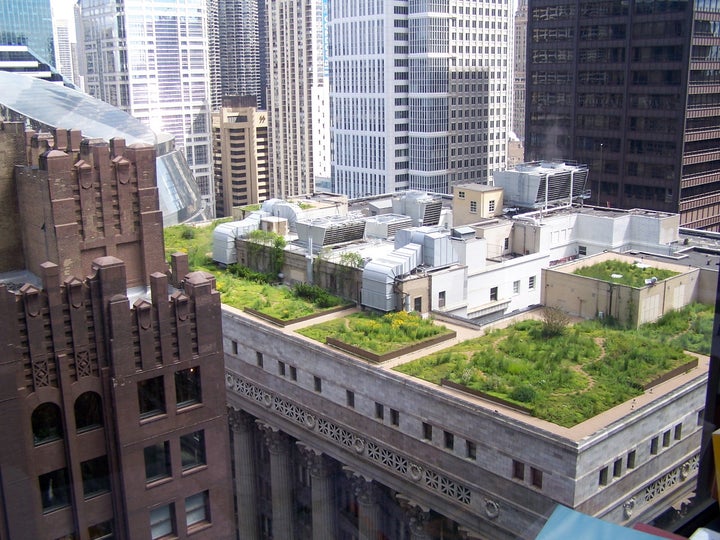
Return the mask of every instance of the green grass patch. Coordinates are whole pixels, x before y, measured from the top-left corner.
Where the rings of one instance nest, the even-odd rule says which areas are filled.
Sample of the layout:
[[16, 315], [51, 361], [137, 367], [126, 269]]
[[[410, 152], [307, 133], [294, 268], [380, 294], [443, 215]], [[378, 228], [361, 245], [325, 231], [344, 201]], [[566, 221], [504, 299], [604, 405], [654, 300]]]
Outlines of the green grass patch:
[[612, 329], [598, 321], [587, 321], [566, 328], [560, 335], [548, 337], [542, 333], [542, 321], [524, 321], [507, 328], [494, 330], [482, 337], [461, 343], [442, 351], [396, 367], [397, 371], [439, 384], [443, 378], [530, 409], [535, 416], [569, 428], [641, 393], [643, 385], [693, 359], [683, 351], [702, 352], [710, 349], [713, 307], [693, 304], [652, 324], [646, 325], [637, 330]]
[[622, 261], [616, 260], [607, 260], [590, 266], [586, 266], [576, 269], [573, 274], [579, 275], [604, 281], [614, 283], [625, 285], [636, 288], [641, 288], [646, 286], [646, 280], [650, 279], [654, 277], [660, 281], [679, 274], [678, 272], [652, 267], [642, 267]]
[[348, 344], [379, 354], [386, 354], [451, 331], [441, 325], [436, 325], [432, 319], [424, 319], [417, 314], [402, 311], [380, 315], [367, 312], [358, 313], [309, 327], [297, 330], [300, 334], [325, 344], [325, 339], [329, 336]]
[[226, 269], [219, 268], [212, 260], [212, 234], [215, 227], [224, 220], [218, 220], [209, 225], [195, 227], [187, 225], [170, 226], [164, 230], [166, 256], [169, 260], [171, 254], [180, 251], [188, 254], [190, 270], [211, 272], [215, 277], [217, 290], [221, 293], [221, 302], [238, 309], [248, 307], [281, 320], [290, 320], [322, 312], [346, 303], [343, 299], [326, 293], [316, 287], [302, 284], [292, 287], [272, 285], [270, 276], [236, 265], [232, 265]]

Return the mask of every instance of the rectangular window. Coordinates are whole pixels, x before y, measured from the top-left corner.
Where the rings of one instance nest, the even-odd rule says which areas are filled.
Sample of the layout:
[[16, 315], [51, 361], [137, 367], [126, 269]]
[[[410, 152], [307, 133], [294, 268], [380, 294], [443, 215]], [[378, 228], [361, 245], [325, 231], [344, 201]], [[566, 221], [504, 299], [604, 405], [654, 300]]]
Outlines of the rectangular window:
[[515, 294], [519, 294], [520, 290], [520, 281], [518, 280], [513, 282], [513, 293]]
[[471, 201], [470, 204], [470, 213], [477, 213], [477, 202], [475, 201]]
[[504, 250], [506, 250], [506, 252], [509, 248], [509, 237], [505, 237], [504, 240]]
[[524, 463], [513, 459], [512, 464], [512, 477], [515, 479], [524, 480], [524, 467], [525, 469]]
[[423, 431], [423, 439], [431, 441], [432, 439], [432, 427], [433, 426], [428, 423], [424, 422], [422, 423]]
[[587, 246], [582, 246], [582, 245], [578, 247], [578, 255], [581, 256], [586, 256], [587, 254]]
[[185, 435], [180, 437], [181, 455], [181, 463], [183, 471], [198, 467], [206, 464], [206, 457], [204, 435], [204, 429]]
[[194, 367], [184, 370], [180, 370], [175, 373], [176, 399], [177, 407], [180, 408], [201, 402], [201, 392], [200, 367]]
[[476, 447], [476, 443], [470, 441], [466, 441], [466, 456], [467, 458], [472, 460], [476, 460], [477, 454]]
[[384, 418], [384, 405], [376, 402], [375, 405], [375, 418], [381, 420], [385, 419]]
[[459, 199], [465, 199], [465, 191], [458, 191], [458, 195]]
[[438, 304], [440, 308], [441, 308], [445, 307], [446, 303], [446, 291], [440, 291], [439, 293], [438, 300]]
[[238, 345], [236, 341], [232, 341], [232, 354], [237, 355], [238, 353]]
[[297, 369], [295, 366], [291, 366], [289, 367], [290, 373], [290, 379], [293, 381], [297, 381]]
[[702, 409], [697, 412], [697, 418], [696, 420], [697, 426], [702, 426], [704, 422], [704, 409]]
[[199, 524], [209, 523], [210, 519], [208, 503], [208, 492], [207, 491], [185, 498], [186, 524], [188, 529]]
[[626, 465], [627, 469], [631, 469], [635, 467], [636, 454], [636, 450], [633, 450], [628, 453]]
[[446, 449], [453, 450], [454, 448], [454, 434], [450, 432], [446, 431], [444, 431], [444, 445]]
[[675, 426], [674, 431], [674, 439], [676, 440], [680, 440], [682, 436], [682, 424], [679, 424]]
[[535, 276], [530, 276], [528, 280], [528, 287], [530, 290], [534, 290], [535, 288], [536, 279]]
[[607, 485], [608, 481], [608, 467], [603, 467], [599, 472], [599, 477], [598, 481], [600, 486], [604, 486]]
[[171, 504], [161, 506], [150, 511], [151, 540], [154, 540], [173, 537], [176, 535], [175, 522], [175, 518], [174, 503], [169, 503]]
[[284, 377], [286, 374], [286, 366], [284, 362], [280, 361], [278, 363], [278, 374]]
[[490, 200], [488, 204], [488, 209], [490, 213], [494, 212], [495, 210], [496, 205], [496, 201], [494, 200]]
[[140, 418], [148, 418], [166, 413], [163, 377], [161, 376], [138, 382], [138, 394]]
[[70, 505], [70, 498], [67, 468], [63, 468], [39, 476], [39, 484], [41, 496], [43, 512], [46, 513]]
[[498, 287], [492, 287], [490, 290], [490, 301], [497, 301], [498, 297]]
[[314, 390], [317, 392], [322, 392], [322, 381], [320, 377], [314, 376]]
[[654, 437], [651, 441], [650, 453], [654, 455], [658, 453], [658, 445], [659, 439], [658, 437]]
[[422, 297], [416, 297], [414, 300], [414, 311], [421, 313], [422, 311]]
[[668, 430], [663, 433], [663, 437], [662, 441], [663, 447], [667, 447], [670, 445], [671, 435], [670, 430]]
[[262, 368], [264, 364], [264, 362], [263, 353], [259, 352], [256, 352], [256, 360], [257, 366]]
[[165, 441], [144, 448], [145, 472], [147, 482], [152, 482], [160, 479], [169, 477], [171, 473], [171, 468], [169, 442]]
[[88, 527], [88, 535], [90, 540], [111, 540], [114, 538], [113, 531], [113, 520], [109, 520]]
[[396, 410], [391, 408], [390, 410], [390, 414], [391, 424], [394, 426], [399, 426], [399, 411]]
[[83, 496], [87, 499], [110, 491], [109, 473], [107, 456], [102, 456], [81, 463], [81, 470], [83, 485]]
[[617, 477], [621, 476], [622, 472], [622, 459], [616, 459], [613, 465], [613, 477]]
[[542, 489], [543, 481], [543, 474], [541, 470], [531, 467], [531, 484], [538, 489]]
[[346, 390], [346, 403], [348, 407], [353, 408], [355, 407], [355, 396], [354, 392], [350, 390]]

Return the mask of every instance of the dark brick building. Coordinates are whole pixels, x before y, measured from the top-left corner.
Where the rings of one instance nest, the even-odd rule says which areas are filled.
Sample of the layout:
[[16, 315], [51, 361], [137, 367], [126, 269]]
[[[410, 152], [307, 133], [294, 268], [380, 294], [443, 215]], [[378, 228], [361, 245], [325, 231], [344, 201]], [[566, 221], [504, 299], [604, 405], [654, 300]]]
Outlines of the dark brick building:
[[720, 29], [720, 5], [715, 1], [637, 0], [528, 0], [526, 123], [526, 161], [559, 158], [572, 159], [590, 165], [591, 204], [623, 208], [643, 208], [680, 213], [683, 227], [720, 231]]
[[234, 539], [228, 432], [223, 369], [220, 300], [211, 275], [187, 272], [187, 262], [181, 255], [174, 258], [175, 277], [169, 272], [163, 256], [162, 217], [158, 208], [154, 148], [142, 145], [126, 147], [123, 141], [82, 140], [80, 132], [58, 130], [50, 134], [25, 133], [20, 124], [0, 124], [0, 200], [3, 205], [2, 224], [10, 234], [3, 234], [0, 255], [3, 272], [26, 270], [30, 282], [21, 285], [17, 278], [0, 286], [0, 427], [4, 436], [0, 451], [0, 539], [187, 538]]

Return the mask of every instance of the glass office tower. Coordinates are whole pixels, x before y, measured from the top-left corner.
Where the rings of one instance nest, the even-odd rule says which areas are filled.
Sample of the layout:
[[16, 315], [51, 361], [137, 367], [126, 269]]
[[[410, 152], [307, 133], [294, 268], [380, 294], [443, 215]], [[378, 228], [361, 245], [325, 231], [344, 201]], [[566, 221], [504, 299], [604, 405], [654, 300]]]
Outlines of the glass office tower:
[[506, 158], [512, 41], [512, 16], [508, 0], [491, 1], [419, 0], [387, 2], [379, 0], [339, 0], [331, 2], [329, 23], [330, 43], [332, 166], [333, 189], [354, 198], [408, 189], [447, 193], [458, 183], [489, 180], [494, 170], [505, 169]]
[[84, 61], [85, 89], [91, 95], [125, 110], [157, 132], [171, 133], [175, 138], [177, 147], [183, 150], [207, 204], [213, 208], [212, 163], [209, 111], [210, 101], [210, 81], [207, 12], [205, 0], [81, 0], [82, 36], [78, 36]]
[[50, 0], [0, 0], [0, 45], [25, 45], [46, 63], [55, 67], [55, 53]]

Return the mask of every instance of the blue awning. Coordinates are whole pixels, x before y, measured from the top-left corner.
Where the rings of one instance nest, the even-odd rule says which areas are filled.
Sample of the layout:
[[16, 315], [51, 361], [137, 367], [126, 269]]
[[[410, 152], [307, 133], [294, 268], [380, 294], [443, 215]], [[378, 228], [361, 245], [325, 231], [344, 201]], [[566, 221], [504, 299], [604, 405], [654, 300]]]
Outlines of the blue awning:
[[558, 505], [535, 540], [565, 540], [572, 539], [595, 540], [658, 540], [657, 536], [631, 529], [580, 513], [563, 506]]

